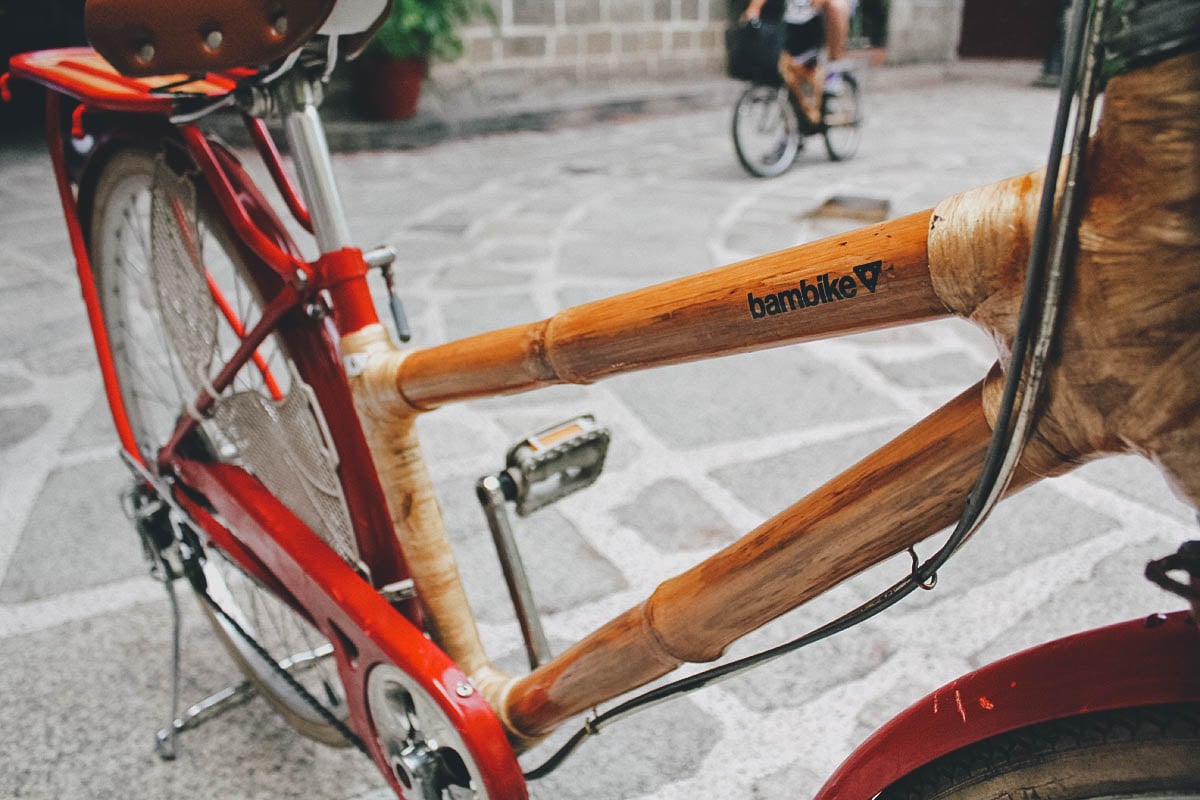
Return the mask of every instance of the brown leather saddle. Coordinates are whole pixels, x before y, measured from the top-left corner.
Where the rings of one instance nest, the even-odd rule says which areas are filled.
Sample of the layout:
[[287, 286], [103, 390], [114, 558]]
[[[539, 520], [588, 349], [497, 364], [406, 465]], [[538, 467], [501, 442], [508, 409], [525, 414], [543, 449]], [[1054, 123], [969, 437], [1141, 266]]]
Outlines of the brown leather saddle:
[[192, 74], [264, 65], [282, 58], [317, 34], [338, 4], [366, 9], [371, 15], [359, 30], [373, 29], [386, 16], [388, 3], [369, 0], [205, 0], [198, 2], [164, 2], [160, 0], [87, 0], [85, 11], [86, 32], [93, 47], [122, 74], [135, 77], [184, 73]]

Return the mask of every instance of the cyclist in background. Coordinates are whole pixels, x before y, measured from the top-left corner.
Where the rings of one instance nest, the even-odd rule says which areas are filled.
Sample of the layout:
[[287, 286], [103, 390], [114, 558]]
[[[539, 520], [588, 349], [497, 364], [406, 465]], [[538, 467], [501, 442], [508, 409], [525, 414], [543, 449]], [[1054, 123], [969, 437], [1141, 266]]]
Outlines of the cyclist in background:
[[[825, 71], [818, 68], [820, 49], [825, 44], [831, 64], [843, 57], [848, 36], [849, 21], [857, 0], [785, 0], [784, 21], [784, 38], [779, 67], [781, 75], [811, 123], [816, 127], [821, 121], [821, 98], [825, 88]], [[766, 0], [751, 0], [742, 16], [743, 20], [758, 20]]]

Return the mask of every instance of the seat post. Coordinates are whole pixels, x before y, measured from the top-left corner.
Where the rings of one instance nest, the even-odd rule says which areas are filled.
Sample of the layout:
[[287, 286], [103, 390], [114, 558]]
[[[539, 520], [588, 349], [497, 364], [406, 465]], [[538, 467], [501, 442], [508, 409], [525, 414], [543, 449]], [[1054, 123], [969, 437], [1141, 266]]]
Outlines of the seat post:
[[352, 245], [348, 223], [336, 182], [324, 129], [317, 107], [320, 100], [320, 87], [299, 76], [293, 75], [281, 89], [281, 103], [287, 141], [298, 172], [300, 187], [309, 211], [317, 244], [322, 254], [338, 251]]

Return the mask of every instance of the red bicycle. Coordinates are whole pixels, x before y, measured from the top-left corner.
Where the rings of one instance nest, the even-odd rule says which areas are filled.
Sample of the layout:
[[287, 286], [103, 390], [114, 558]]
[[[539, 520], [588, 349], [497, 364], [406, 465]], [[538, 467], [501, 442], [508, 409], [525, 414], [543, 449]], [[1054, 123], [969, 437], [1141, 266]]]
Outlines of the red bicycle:
[[[380, 15], [382, 3], [308, 0], [163, 8], [147, 0], [91, 0], [88, 20], [96, 48], [29, 53], [12, 59], [11, 76], [47, 86], [47, 136], [113, 419], [135, 481], [127, 505], [159, 577], [189, 582], [249, 683], [304, 735], [364, 750], [400, 797], [526, 797], [526, 781], [548, 774], [586, 737], [640, 709], [707, 685], [866, 621], [931, 581], [1000, 497], [1104, 453], [1132, 450], [1153, 458], [1194, 505], [1200, 502], [1200, 286], [1190, 265], [1200, 251], [1200, 59], [1196, 0], [1079, 4], [1055, 142], [1046, 170], [955, 196], [927, 211], [636, 292], [567, 309], [547, 319], [424, 349], [400, 350], [378, 317], [365, 277], [378, 268], [392, 287], [390, 248], [364, 252], [351, 243], [316, 105], [339, 50], [352, 52]], [[987, 377], [879, 450], [555, 656], [549, 654], [511, 533], [507, 508], [525, 514], [593, 483], [604, 465], [609, 433], [588, 416], [528, 436], [478, 485], [534, 668], [511, 676], [488, 660], [463, 589], [415, 432], [415, 418], [444, 404], [949, 315], [966, 316], [995, 336], [1001, 357]], [[1080, 633], [978, 669], [920, 701], [873, 735], [831, 778], [818, 797], [1200, 796], [1200, 646], [1195, 621], [1200, 555], [1193, 543], [1149, 568], [1156, 582], [1191, 600], [1194, 609]], [[953, 532], [937, 552], [876, 598], [792, 642], [662, 684], [589, 717], [553, 758], [526, 770], [516, 755], [569, 719], [666, 675], [683, 663], [716, 661], [730, 643], [879, 561], [906, 550], [949, 525]], [[235, 156], [196, 125], [209, 112], [236, 105], [290, 213], [314, 238], [321, 255], [309, 262]], [[263, 120], [281, 117], [299, 179], [293, 186]], [[214, 710], [206, 705], [177, 720], [162, 738], [163, 749]], [[1106, 80], [1104, 112], [1089, 143], [1093, 104]], [[407, 338], [402, 305], [390, 294], [398, 338]], [[963, 702], [986, 703], [987, 714], [967, 716]]]

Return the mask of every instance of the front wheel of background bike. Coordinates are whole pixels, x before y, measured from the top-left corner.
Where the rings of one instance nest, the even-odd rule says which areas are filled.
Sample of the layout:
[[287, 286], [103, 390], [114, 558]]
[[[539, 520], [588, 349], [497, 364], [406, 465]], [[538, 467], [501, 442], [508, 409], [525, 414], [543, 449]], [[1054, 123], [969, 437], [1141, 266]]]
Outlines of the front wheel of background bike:
[[780, 175], [790, 167], [800, 149], [801, 143], [800, 125], [792, 105], [788, 100], [788, 90], [784, 87], [754, 85], [743, 92], [735, 107], [732, 125], [733, 140], [739, 161], [748, 172], [757, 177], [772, 177]]
[[856, 81], [851, 75], [843, 75], [839, 92], [826, 92], [823, 96], [822, 120], [824, 127], [823, 136], [828, 154], [831, 160], [838, 161], [849, 159], [856, 153], [860, 143], [863, 118], [860, 90]]
[[1104, 798], [1127, 800], [1197, 800], [1200, 796], [1200, 704], [1178, 703], [1091, 713], [1049, 722], [1006, 733], [948, 754], [902, 778], [882, 793], [881, 800], [998, 800], [1002, 798], [1043, 798], [1057, 800], [1097, 800]]
[[[125, 148], [110, 157], [79, 206], [88, 210], [89, 255], [124, 408], [142, 457], [151, 464], [186, 409], [241, 341], [238, 329], [249, 330], [261, 316], [262, 297], [242, 251], [209, 208], [215, 208], [202, 185], [167, 164], [165, 153]], [[207, 546], [204, 570], [210, 595], [335, 717], [345, 720], [349, 712], [328, 641], [305, 619], [212, 546]], [[346, 738], [279, 675], [227, 622], [200, 601], [219, 638], [245, 676], [285, 720], [304, 735], [330, 745], [347, 745]], [[308, 396], [281, 335], [273, 333], [260, 347], [254, 363], [243, 368], [218, 404], [276, 413], [289, 407], [289, 399]], [[252, 417], [220, 412], [202, 423], [199, 449], [222, 461], [248, 466], [244, 432], [235, 429]], [[269, 436], [259, 447], [281, 447]], [[270, 487], [269, 476], [258, 475]]]

